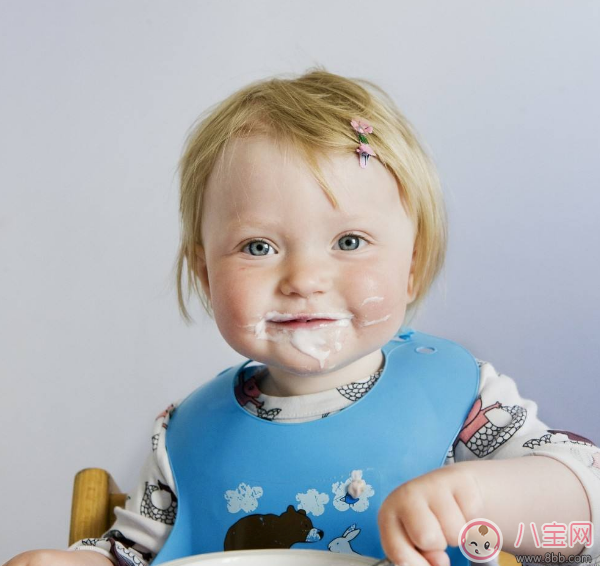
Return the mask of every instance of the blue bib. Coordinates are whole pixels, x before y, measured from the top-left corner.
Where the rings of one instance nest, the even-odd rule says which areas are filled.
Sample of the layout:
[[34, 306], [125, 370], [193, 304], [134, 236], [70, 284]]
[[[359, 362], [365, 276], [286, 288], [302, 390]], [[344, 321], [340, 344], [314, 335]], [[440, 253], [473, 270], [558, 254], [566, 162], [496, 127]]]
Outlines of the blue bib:
[[[236, 400], [234, 389], [241, 371], [251, 360], [226, 370], [188, 396], [173, 413], [166, 436], [166, 445], [177, 489], [178, 507], [174, 528], [152, 565], [195, 554], [256, 548], [300, 548], [338, 552], [352, 552], [375, 558], [383, 558], [376, 515], [386, 495], [403, 483], [442, 466], [479, 392], [479, 367], [471, 354], [455, 343], [405, 328], [382, 349], [385, 361], [381, 377], [367, 394], [345, 409], [326, 418], [300, 423], [281, 423], [259, 418], [246, 411]], [[469, 566], [456, 546], [446, 548], [453, 566]], [[347, 490], [353, 479], [359, 482], [363, 490], [357, 497]]]

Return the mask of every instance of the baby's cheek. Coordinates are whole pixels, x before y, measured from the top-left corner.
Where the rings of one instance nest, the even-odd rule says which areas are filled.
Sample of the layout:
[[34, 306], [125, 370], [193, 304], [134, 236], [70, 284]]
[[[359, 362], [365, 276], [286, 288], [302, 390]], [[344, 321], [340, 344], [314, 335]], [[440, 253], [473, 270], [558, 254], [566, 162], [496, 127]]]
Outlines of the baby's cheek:
[[353, 280], [351, 291], [353, 311], [361, 323], [368, 327], [372, 323], [397, 322], [399, 305], [398, 296], [399, 285], [387, 274], [379, 272], [364, 272]]
[[252, 310], [252, 303], [256, 301], [256, 295], [244, 285], [242, 278], [222, 277], [216, 277], [214, 283], [212, 297], [216, 323], [223, 337], [231, 344], [239, 339], [239, 335], [248, 333], [244, 325], [251, 324], [248, 314], [249, 310]]

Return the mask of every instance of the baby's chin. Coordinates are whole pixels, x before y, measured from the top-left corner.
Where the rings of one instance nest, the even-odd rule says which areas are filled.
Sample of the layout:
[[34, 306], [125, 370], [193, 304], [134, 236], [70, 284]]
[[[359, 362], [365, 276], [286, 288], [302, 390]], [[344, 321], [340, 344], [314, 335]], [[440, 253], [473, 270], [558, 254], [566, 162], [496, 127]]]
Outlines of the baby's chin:
[[341, 366], [335, 364], [325, 363], [323, 368], [321, 367], [318, 361], [314, 360], [313, 361], [294, 363], [283, 364], [278, 361], [274, 361], [274, 363], [264, 363], [270, 369], [278, 370], [299, 378], [310, 379], [317, 379], [327, 375], [334, 371], [338, 370]]
[[276, 370], [290, 374], [294, 376], [308, 378], [322, 376], [339, 369], [354, 360], [337, 359], [340, 353], [329, 352], [329, 356], [318, 359], [296, 350], [289, 344], [286, 352], [261, 352], [255, 351], [253, 356], [247, 356], [256, 361]]

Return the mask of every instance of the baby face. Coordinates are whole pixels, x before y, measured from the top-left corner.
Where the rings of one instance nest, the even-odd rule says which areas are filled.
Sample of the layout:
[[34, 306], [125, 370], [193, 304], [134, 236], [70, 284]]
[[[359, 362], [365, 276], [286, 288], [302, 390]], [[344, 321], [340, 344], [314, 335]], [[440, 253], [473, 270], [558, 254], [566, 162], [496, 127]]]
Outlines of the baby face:
[[371, 159], [366, 169], [361, 169], [355, 154], [331, 156], [331, 163], [321, 162], [324, 174], [338, 201], [338, 209], [334, 207], [301, 158], [292, 149], [281, 149], [266, 136], [234, 140], [210, 176], [205, 196], [202, 220], [203, 247], [197, 246], [198, 274], [212, 304], [216, 323], [225, 340], [240, 354], [267, 365], [271, 374], [281, 379], [329, 376], [332, 385], [341, 374], [359, 379], [378, 369], [382, 359], [380, 348], [391, 339], [402, 323], [407, 306], [413, 299], [411, 268], [415, 230], [402, 205], [396, 180], [376, 159]]

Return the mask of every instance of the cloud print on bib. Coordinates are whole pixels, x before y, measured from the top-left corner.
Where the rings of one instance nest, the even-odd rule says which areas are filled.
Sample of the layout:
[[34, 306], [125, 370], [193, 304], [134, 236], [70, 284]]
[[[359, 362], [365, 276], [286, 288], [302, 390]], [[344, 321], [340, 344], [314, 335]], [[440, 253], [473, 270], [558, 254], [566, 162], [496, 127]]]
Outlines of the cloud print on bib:
[[310, 489], [305, 493], [298, 493], [295, 499], [299, 502], [298, 509], [302, 509], [314, 516], [319, 516], [323, 514], [325, 510], [325, 506], [329, 501], [329, 496], [324, 493], [320, 493], [315, 489]]
[[257, 509], [258, 505], [258, 500], [263, 494], [263, 488], [258, 486], [253, 487], [241, 482], [236, 490], [227, 490], [224, 496], [227, 502], [227, 508], [230, 513], [236, 513], [241, 510], [247, 513], [251, 512]]

